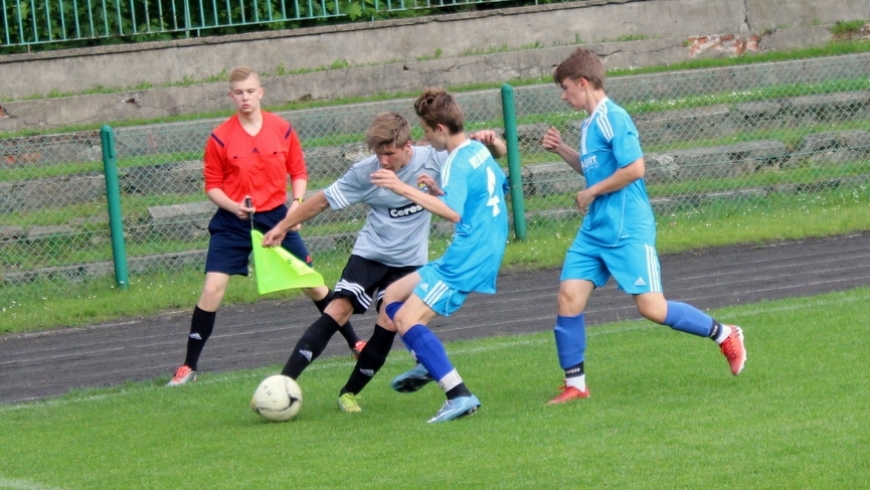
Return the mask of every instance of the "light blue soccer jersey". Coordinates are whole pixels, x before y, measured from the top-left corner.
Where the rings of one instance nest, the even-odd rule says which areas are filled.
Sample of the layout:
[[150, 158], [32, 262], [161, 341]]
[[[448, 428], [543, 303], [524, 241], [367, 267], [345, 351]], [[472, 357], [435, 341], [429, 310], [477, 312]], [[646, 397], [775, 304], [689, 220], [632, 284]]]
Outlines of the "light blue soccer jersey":
[[441, 186], [445, 193], [440, 199], [462, 217], [455, 227], [454, 236], [444, 255], [430, 264], [439, 270], [440, 278], [451, 288], [459, 291], [494, 294], [496, 290], [496, 280], [503, 256], [508, 234], [508, 220], [504, 190], [506, 176], [483, 144], [476, 141], [468, 140], [450, 153], [441, 173]]
[[[592, 115], [583, 122], [579, 153], [582, 167], [587, 186], [591, 186], [613, 175], [617, 170], [630, 164], [643, 156], [637, 129], [627, 112], [606, 97], [598, 105]], [[612, 193], [597, 196], [590, 205], [579, 232], [594, 243], [607, 247], [614, 247], [628, 240], [655, 243], [655, 220], [643, 180], [639, 178], [624, 188]]]

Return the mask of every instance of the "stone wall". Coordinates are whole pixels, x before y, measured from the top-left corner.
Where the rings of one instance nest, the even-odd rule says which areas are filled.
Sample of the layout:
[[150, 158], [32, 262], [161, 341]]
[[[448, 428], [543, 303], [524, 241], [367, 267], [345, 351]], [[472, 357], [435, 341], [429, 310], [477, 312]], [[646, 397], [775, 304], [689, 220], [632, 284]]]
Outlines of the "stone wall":
[[[681, 98], [725, 91], [740, 92], [766, 86], [781, 86], [806, 80], [806, 73], [813, 73], [812, 83], [824, 82], [827, 77], [865, 79], [870, 71], [870, 54], [853, 55], [680, 72], [670, 72], [607, 79], [608, 94], [621, 104], [654, 99], [665, 100], [678, 94]], [[711, 139], [732, 135], [742, 130], [800, 126], [814, 120], [848, 117], [863, 119], [867, 117], [866, 112], [843, 109], [851, 106], [866, 107], [866, 92], [849, 92], [822, 96], [792, 97], [784, 101], [774, 100], [739, 104], [736, 110], [720, 105], [654, 114], [635, 115], [637, 123], [644, 124], [644, 140], [668, 142], [689, 139]], [[62, 162], [97, 162], [101, 158], [100, 135], [96, 130], [75, 133], [0, 139], [0, 160], [6, 168], [46, 165]], [[346, 106], [339, 111], [329, 108], [279, 112], [295, 125], [302, 139], [344, 134], [362, 134], [374, 116], [383, 111], [396, 110], [413, 120], [412, 101], [399, 99]], [[177, 152], [183, 146], [199, 149], [211, 131], [223, 118], [114, 129], [116, 145], [120, 156], [145, 155]], [[551, 85], [516, 87], [517, 111], [526, 114], [551, 112], [559, 92]], [[502, 111], [498, 90], [485, 90], [473, 93], [458, 93], [457, 98], [469, 114], [480, 120], [501, 119]], [[348, 161], [341, 157], [345, 150], [306, 148], [307, 156], [314, 169], [321, 165], [330, 166], [328, 174], [342, 173]], [[678, 125], [671, 123], [674, 116], [684, 123], [692, 123], [692, 134], [680, 134]], [[347, 147], [349, 151], [365, 154], [366, 149]]]
[[[441, 16], [156, 43], [144, 43], [0, 57], [0, 96], [5, 110], [0, 112], [0, 133], [88, 124], [97, 125], [132, 119], [148, 119], [229, 109], [225, 82], [170, 86], [184, 80], [208, 80], [238, 64], [247, 64], [272, 76], [267, 78], [267, 104], [415, 91], [425, 86], [455, 86], [544, 76], [578, 44], [602, 54], [609, 68], [671, 64], [698, 56], [732, 56], [738, 41], [752, 41], [751, 49], [766, 51], [823, 45], [832, 39], [828, 27], [838, 21], [870, 19], [870, 3], [865, 0], [745, 0], [588, 0], [531, 7], [493, 10]], [[33, 94], [82, 93], [98, 86], [115, 91], [110, 93], [24, 100]], [[130, 89], [149, 84], [154, 88]], [[293, 75], [276, 76], [279, 70]], [[341, 68], [327, 68], [337, 62]]]

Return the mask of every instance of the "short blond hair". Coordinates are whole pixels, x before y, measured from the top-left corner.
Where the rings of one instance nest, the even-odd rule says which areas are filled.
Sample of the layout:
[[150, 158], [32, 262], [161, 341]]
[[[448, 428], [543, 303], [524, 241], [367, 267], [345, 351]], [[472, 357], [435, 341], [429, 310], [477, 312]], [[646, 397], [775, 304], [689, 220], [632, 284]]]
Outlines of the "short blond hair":
[[393, 112], [384, 112], [375, 117], [370, 126], [366, 134], [366, 143], [369, 149], [377, 153], [390, 145], [400, 148], [405, 146], [411, 140], [411, 130], [410, 123], [402, 116]]
[[257, 81], [260, 81], [258, 73], [251, 68], [246, 66], [238, 66], [233, 69], [230, 74], [229, 81], [231, 88], [233, 84], [246, 80], [251, 76], [256, 77]]

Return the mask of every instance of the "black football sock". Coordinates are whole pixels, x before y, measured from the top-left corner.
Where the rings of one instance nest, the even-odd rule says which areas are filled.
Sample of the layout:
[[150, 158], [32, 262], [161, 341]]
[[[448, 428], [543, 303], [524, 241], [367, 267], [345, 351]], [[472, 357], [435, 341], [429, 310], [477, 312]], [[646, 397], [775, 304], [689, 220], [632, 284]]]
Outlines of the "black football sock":
[[328, 290], [328, 294], [322, 299], [316, 301], [312, 300], [319, 312], [323, 313], [325, 309], [334, 297], [334, 294], [332, 290]]
[[464, 381], [458, 385], [450, 390], [446, 392], [447, 399], [451, 400], [455, 398], [466, 396], [471, 396], [471, 392], [466, 388]]
[[356, 394], [360, 393], [383, 365], [392, 347], [396, 332], [389, 331], [378, 325], [375, 325], [373, 334], [366, 346], [362, 351], [356, 364], [346, 384], [340, 391], [340, 395], [349, 392]]
[[[350, 321], [349, 321], [344, 325], [339, 327], [338, 331], [345, 339], [350, 349], [354, 349], [357, 342], [361, 340], [354, 330]], [[322, 314], [329, 303], [330, 303], [334, 296], [334, 292], [330, 289], [328, 293], [323, 299], [317, 301], [313, 301], [315, 305]]]
[[722, 325], [718, 322], [715, 320], [713, 320], [713, 325], [710, 332], [711, 333], [707, 336], [710, 338], [714, 341], [716, 341], [722, 329]]
[[326, 314], [322, 314], [321, 317], [308, 327], [299, 340], [293, 350], [281, 373], [294, 379], [297, 379], [308, 365], [322, 353], [331, 338], [339, 327], [333, 318]]
[[565, 376], [566, 380], [568, 378], [578, 377], [585, 374], [584, 362], [582, 360], [579, 364], [572, 366], [568, 368], [564, 369]]
[[184, 365], [188, 366], [192, 370], [196, 371], [199, 358], [206, 342], [212, 333], [215, 324], [216, 312], [208, 312], [203, 310], [196, 306], [192, 315], [190, 331], [187, 344], [187, 350]]

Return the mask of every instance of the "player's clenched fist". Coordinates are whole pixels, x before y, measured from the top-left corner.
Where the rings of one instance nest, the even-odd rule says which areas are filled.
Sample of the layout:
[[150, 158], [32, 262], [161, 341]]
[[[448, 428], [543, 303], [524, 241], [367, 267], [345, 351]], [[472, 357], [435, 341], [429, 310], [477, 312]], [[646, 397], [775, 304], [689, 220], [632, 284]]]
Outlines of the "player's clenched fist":
[[490, 146], [494, 144], [498, 139], [498, 138], [495, 132], [491, 130], [480, 130], [475, 132], [468, 135], [469, 139], [475, 140], [480, 142], [485, 145]]
[[430, 175], [426, 174], [421, 174], [417, 180], [418, 188], [429, 193], [430, 195], [437, 196], [435, 197], [444, 195], [443, 190], [439, 187], [437, 183]]
[[374, 185], [396, 191], [397, 188], [403, 184], [393, 171], [384, 169], [380, 169], [371, 174], [371, 180]]
[[550, 127], [543, 136], [542, 141], [542, 146], [545, 150], [553, 152], [557, 151], [562, 144], [562, 140], [560, 132], [554, 127]]

